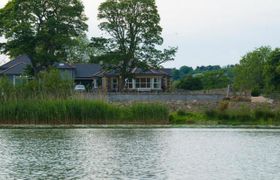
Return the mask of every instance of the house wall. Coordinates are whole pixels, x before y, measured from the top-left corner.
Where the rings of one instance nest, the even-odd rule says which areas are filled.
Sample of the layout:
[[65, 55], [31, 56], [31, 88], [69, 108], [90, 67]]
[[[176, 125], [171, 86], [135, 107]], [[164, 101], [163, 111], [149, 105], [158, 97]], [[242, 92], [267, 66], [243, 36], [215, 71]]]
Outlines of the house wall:
[[22, 76], [18, 75], [0, 75], [0, 78], [3, 77], [9, 78], [8, 79], [14, 86], [22, 83], [27, 81], [27, 77]]
[[59, 69], [60, 74], [63, 79], [74, 79], [74, 70], [72, 69]]

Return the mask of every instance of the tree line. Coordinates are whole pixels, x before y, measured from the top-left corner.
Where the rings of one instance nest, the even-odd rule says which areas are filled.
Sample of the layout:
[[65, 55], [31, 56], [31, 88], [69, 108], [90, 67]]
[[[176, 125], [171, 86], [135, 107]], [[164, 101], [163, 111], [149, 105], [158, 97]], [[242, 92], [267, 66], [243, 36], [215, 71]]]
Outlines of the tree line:
[[235, 66], [231, 65], [224, 67], [218, 66], [220, 65], [217, 65], [213, 66], [204, 66], [196, 67], [194, 70], [192, 67], [184, 66], [178, 69], [173, 69], [172, 74], [174, 88], [180, 89], [191, 90], [205, 90], [216, 89], [225, 88], [229, 85], [233, 83], [234, 79], [234, 70]]
[[280, 48], [276, 48], [274, 49], [268, 46], [263, 46], [256, 49], [245, 54], [240, 60], [239, 64], [233, 65], [229, 65], [225, 67], [215, 66], [206, 66], [198, 67], [194, 69], [192, 67], [184, 66], [178, 69], [173, 69], [173, 73], [172, 76], [174, 80], [174, 84], [175, 88], [189, 90], [194, 90], [226, 88], [229, 84], [235, 91], [251, 93], [253, 95], [268, 94], [276, 92], [280, 92]]

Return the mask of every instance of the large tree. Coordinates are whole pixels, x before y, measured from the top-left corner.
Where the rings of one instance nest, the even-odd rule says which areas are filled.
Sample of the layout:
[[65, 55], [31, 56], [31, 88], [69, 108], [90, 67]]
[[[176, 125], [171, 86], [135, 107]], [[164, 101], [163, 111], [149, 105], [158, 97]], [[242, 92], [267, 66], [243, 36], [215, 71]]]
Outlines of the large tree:
[[[108, 38], [94, 38], [93, 44], [99, 45], [104, 53], [99, 59], [103, 60], [104, 64], [106, 64], [109, 69], [113, 69], [118, 70], [123, 79], [129, 76], [131, 69], [138, 67], [158, 67], [163, 63], [167, 61], [173, 60], [177, 48], [163, 49], [158, 49], [163, 43], [163, 38], [161, 37], [162, 29], [160, 25], [160, 18], [155, 1], [156, 0], [107, 0], [99, 6], [98, 18], [101, 22], [99, 26], [101, 30], [105, 31], [109, 35]], [[104, 43], [101, 46], [100, 43]]]
[[249, 53], [248, 52], [245, 56], [244, 55], [240, 61], [240, 64], [236, 66], [235, 73], [236, 75], [234, 84], [236, 88], [237, 88], [244, 91], [249, 90], [249, 91], [255, 89], [263, 89], [265, 84], [264, 71], [266, 65], [269, 59], [271, 52], [272, 51], [270, 47], [261, 47]]
[[91, 57], [93, 56], [97, 53], [93, 47], [92, 46], [90, 41], [87, 37], [86, 35], [82, 35], [76, 39], [76, 42], [74, 46], [72, 45], [70, 45], [67, 49], [67, 62], [68, 62], [72, 64], [79, 63], [87, 63], [89, 62]]
[[67, 48], [68, 48], [76, 43], [76, 38], [87, 30], [87, 26], [85, 22], [87, 19], [84, 13], [84, 7], [80, 0], [10, 0], [4, 8], [0, 9], [0, 36], [5, 36], [7, 43], [1, 44], [1, 51], [13, 57], [23, 54], [27, 54], [32, 59], [32, 63], [35, 71], [38, 71], [47, 67], [56, 61], [66, 61], [67, 55]]
[[264, 70], [265, 88], [266, 92], [269, 93], [275, 91], [279, 92], [280, 90], [280, 48], [277, 48], [271, 52], [268, 60], [265, 66]]

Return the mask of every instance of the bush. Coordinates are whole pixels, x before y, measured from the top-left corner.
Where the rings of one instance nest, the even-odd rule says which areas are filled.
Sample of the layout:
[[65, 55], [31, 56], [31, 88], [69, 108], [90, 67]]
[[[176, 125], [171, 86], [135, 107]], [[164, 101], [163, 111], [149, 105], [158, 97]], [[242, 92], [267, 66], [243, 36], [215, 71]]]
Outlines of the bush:
[[187, 120], [186, 117], [178, 116], [175, 114], [171, 114], [169, 117], [169, 122], [172, 124], [186, 124]]
[[254, 88], [251, 92], [251, 96], [253, 97], [257, 97], [261, 95], [260, 89], [258, 88]]
[[229, 106], [229, 102], [227, 101], [222, 101], [219, 103], [218, 110], [222, 112], [223, 112], [227, 110]]
[[7, 77], [0, 77], [0, 100], [3, 101], [15, 100], [28, 99], [50, 99], [48, 98], [62, 99], [66, 98], [72, 95], [73, 81], [67, 79], [63, 79], [62, 76], [58, 70], [51, 70], [42, 72], [37, 75], [36, 78], [27, 80], [23, 81], [15, 86], [12, 83]]
[[194, 77], [190, 75], [191, 76], [188, 76], [179, 81], [176, 86], [177, 89], [192, 90], [201, 90], [203, 89], [203, 85], [201, 79], [198, 77]]
[[177, 113], [178, 116], [186, 116], [188, 113], [186, 111], [182, 110], [178, 110]]

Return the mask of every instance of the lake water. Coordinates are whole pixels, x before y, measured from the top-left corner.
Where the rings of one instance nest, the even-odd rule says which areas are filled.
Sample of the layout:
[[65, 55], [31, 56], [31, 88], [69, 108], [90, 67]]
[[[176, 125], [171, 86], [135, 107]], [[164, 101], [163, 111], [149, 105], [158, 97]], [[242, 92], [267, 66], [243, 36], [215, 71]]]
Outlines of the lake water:
[[242, 130], [220, 129], [103, 129], [69, 129], [43, 130], [38, 129], [36, 130], [0, 130], [0, 179], [170, 179], [221, 180], [228, 179], [263, 180], [274, 180], [280, 179], [280, 130]]

